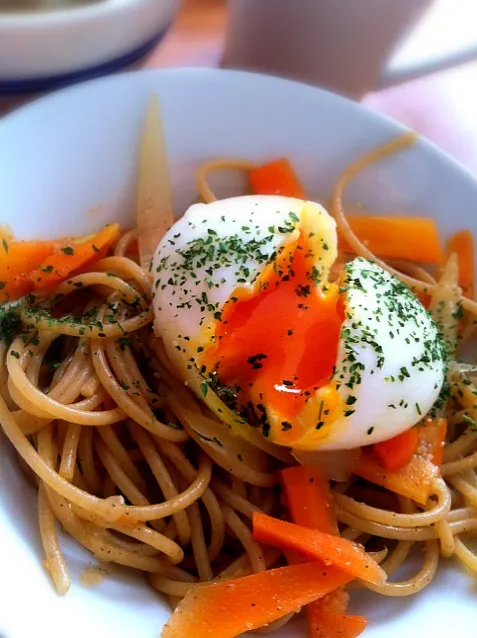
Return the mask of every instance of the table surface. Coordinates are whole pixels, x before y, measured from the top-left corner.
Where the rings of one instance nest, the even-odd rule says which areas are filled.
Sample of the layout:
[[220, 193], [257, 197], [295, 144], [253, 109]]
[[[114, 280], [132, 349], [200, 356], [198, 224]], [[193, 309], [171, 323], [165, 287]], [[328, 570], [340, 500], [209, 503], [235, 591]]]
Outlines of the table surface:
[[[477, 172], [477, 62], [470, 62], [453, 69], [438, 73], [382, 91], [365, 96], [363, 103], [370, 108], [395, 118], [433, 141], [460, 161], [472, 171]], [[226, 16], [226, 0], [183, 0], [182, 7], [174, 24], [165, 38], [140, 66], [144, 68], [156, 68], [178, 66], [214, 67], [218, 65], [223, 47]], [[451, 23], [446, 33], [447, 50], [453, 42], [458, 44], [461, 33], [459, 29], [463, 21], [462, 12], [466, 6], [477, 12], [477, 3], [472, 0], [435, 0], [436, 13], [421, 29], [407, 50], [408, 56], [416, 55], [416, 50], [435, 47], [436, 29], [430, 35], [432, 24], [451, 20], [453, 14], [449, 12], [459, 3], [461, 11], [453, 11], [460, 23]], [[0, 114], [7, 112], [24, 101], [13, 98], [0, 98]], [[472, 32], [477, 40], [477, 32], [472, 26]]]

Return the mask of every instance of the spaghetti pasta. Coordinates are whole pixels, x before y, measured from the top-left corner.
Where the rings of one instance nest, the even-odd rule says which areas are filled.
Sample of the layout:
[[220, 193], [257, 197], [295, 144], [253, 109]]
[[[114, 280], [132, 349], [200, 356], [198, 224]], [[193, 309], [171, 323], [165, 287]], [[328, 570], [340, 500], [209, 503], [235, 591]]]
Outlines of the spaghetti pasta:
[[[19, 314], [22, 328], [9, 344], [0, 341], [0, 420], [4, 433], [38, 481], [39, 526], [45, 554], [45, 565], [59, 594], [65, 594], [71, 582], [56, 532], [55, 521], [100, 560], [125, 565], [148, 573], [153, 588], [169, 597], [174, 606], [200, 582], [217, 581], [263, 571], [283, 561], [280, 550], [260, 547], [251, 537], [251, 520], [255, 512], [279, 515], [283, 510], [276, 469], [296, 462], [289, 452], [270, 443], [228, 408], [212, 390], [202, 406], [168, 359], [164, 347], [151, 330], [151, 276], [137, 263], [137, 230], [131, 230], [120, 237], [111, 256], [104, 257], [54, 288], [11, 305]], [[346, 483], [336, 483], [332, 494], [343, 538], [360, 540], [370, 552], [378, 543], [384, 570], [393, 578], [417, 546], [423, 551], [423, 565], [412, 578], [365, 587], [384, 596], [413, 596], [433, 581], [440, 557], [456, 556], [468, 567], [477, 572], [477, 555], [469, 548], [464, 536], [477, 531], [477, 437], [474, 419], [477, 408], [472, 397], [477, 393], [477, 367], [449, 367], [450, 398], [441, 411], [450, 423], [440, 475], [433, 479], [428, 503], [419, 505], [352, 476]], [[461, 304], [471, 321], [477, 313], [476, 301], [461, 297], [457, 282], [457, 263], [452, 255], [439, 282], [419, 264], [395, 261], [388, 264], [376, 258], [351, 230], [343, 209], [343, 194], [350, 179], [369, 164], [411, 145], [416, 136], [407, 134], [359, 159], [344, 172], [335, 186], [331, 207], [339, 230], [354, 254], [376, 262], [417, 291], [432, 295], [431, 310], [442, 310], [436, 318], [452, 350], [458, 343], [456, 312]], [[203, 164], [197, 172], [198, 192], [206, 203], [217, 199], [207, 179], [215, 170], [232, 169], [248, 172], [256, 167], [249, 161], [224, 159]], [[58, 302], [65, 303], [69, 312], [58, 315]], [[200, 381], [189, 375], [190, 389]]]

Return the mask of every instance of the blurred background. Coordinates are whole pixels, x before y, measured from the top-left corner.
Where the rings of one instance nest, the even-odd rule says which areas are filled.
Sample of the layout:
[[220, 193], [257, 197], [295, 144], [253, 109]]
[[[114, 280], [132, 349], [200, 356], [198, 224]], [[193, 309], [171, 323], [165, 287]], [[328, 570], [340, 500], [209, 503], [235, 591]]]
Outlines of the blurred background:
[[[363, 102], [368, 107], [398, 119], [441, 146], [473, 171], [477, 173], [477, 28], [477, 0], [293, 0], [94, 0], [0, 0], [0, 114], [5, 114], [34, 97], [59, 87], [96, 76], [127, 69], [187, 66], [247, 68], [301, 80], [333, 90]], [[39, 32], [47, 39], [39, 40]]]

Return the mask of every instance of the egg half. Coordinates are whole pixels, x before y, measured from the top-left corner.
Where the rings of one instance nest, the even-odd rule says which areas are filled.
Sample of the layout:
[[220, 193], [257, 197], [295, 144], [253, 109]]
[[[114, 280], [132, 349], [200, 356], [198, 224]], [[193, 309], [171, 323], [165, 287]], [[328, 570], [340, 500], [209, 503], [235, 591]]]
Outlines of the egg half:
[[334, 220], [318, 203], [276, 196], [246, 196], [191, 206], [183, 217], [171, 228], [158, 246], [153, 263], [155, 330], [163, 340], [171, 361], [186, 378], [188, 369], [197, 368], [213, 389], [231, 406], [257, 426], [266, 437], [278, 444], [305, 450], [349, 449], [389, 439], [416, 424], [431, 408], [440, 393], [445, 371], [444, 351], [435, 324], [409, 288], [375, 264], [359, 257], [344, 265], [337, 264], [337, 234]]

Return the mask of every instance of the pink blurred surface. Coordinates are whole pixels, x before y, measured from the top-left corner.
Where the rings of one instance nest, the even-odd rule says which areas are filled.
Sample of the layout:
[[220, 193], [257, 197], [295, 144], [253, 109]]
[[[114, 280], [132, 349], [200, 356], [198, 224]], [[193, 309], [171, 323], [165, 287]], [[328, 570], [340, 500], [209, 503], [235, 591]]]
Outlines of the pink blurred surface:
[[[366, 106], [397, 119], [430, 139], [447, 151], [471, 170], [477, 172], [477, 121], [476, 110], [477, 62], [473, 62], [383, 91], [367, 95], [363, 101]], [[159, 68], [179, 66], [214, 67], [219, 65], [223, 47], [226, 12], [226, 0], [185, 0], [174, 24], [165, 38], [152, 53], [135, 68]], [[471, 16], [466, 17], [462, 12], [471, 4], [477, 12], [477, 6], [467, 0], [435, 0], [436, 10], [423, 26], [417, 30], [405, 53], [411, 57], [424, 47], [430, 50], [436, 46], [438, 23], [452, 18], [456, 21], [449, 26], [446, 35], [446, 48], [457, 45], [462, 37], [471, 38], [475, 32], [469, 33], [462, 31], [461, 25], [469, 23]], [[32, 98], [14, 98], [0, 98], [0, 115]]]

